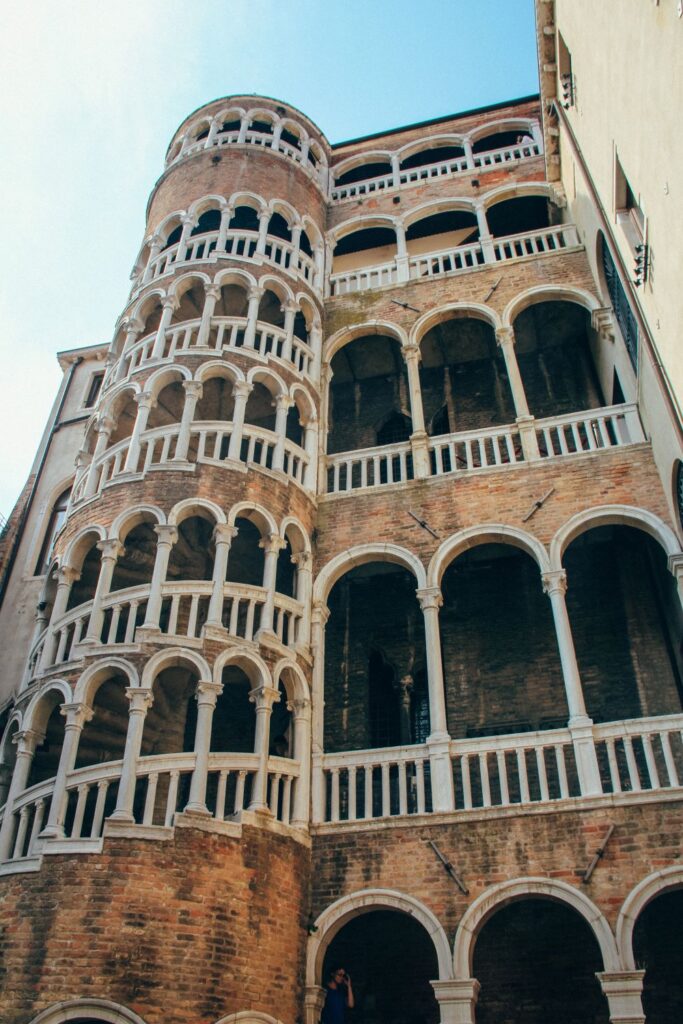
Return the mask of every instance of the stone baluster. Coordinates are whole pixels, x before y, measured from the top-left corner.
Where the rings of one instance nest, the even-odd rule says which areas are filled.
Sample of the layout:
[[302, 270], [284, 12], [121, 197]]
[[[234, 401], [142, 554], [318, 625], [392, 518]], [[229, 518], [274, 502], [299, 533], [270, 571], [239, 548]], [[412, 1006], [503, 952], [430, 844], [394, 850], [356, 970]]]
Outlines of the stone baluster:
[[284, 467], [284, 460], [287, 420], [288, 412], [294, 403], [288, 395], [278, 394], [275, 399], [276, 414], [274, 431], [277, 436], [277, 439], [273, 455], [272, 469], [282, 471]]
[[221, 290], [220, 286], [213, 284], [205, 287], [205, 298], [197, 340], [197, 348], [208, 347], [211, 328], [211, 320], [214, 315], [216, 303], [220, 298]]
[[166, 341], [166, 333], [171, 323], [173, 314], [178, 305], [177, 300], [173, 297], [165, 297], [162, 302], [162, 313], [156, 335], [152, 351], [151, 357], [153, 361], [161, 360], [164, 356]]
[[276, 575], [279, 552], [286, 546], [286, 542], [276, 534], [271, 534], [266, 538], [262, 539], [258, 545], [265, 550], [263, 585], [265, 592], [265, 601], [262, 608], [259, 633], [272, 633], [274, 617], [274, 602]]
[[101, 553], [101, 560], [99, 576], [89, 618], [89, 623], [86, 637], [86, 641], [92, 643], [99, 643], [104, 617], [103, 601], [109, 593], [114, 570], [117, 559], [124, 549], [118, 539], [106, 539], [97, 543], [97, 547]]
[[90, 465], [84, 491], [84, 498], [92, 497], [95, 493], [97, 488], [98, 478], [99, 460], [108, 446], [109, 440], [115, 424], [113, 419], [107, 416], [99, 416], [97, 428], [97, 440]]
[[70, 567], [66, 566], [59, 569], [57, 576], [57, 587], [50, 620], [50, 629], [46, 637], [40, 662], [39, 672], [45, 672], [53, 665], [57, 647], [58, 637], [54, 626], [66, 612], [72, 585], [80, 576], [80, 571]]
[[273, 703], [280, 699], [280, 691], [270, 686], [260, 686], [251, 690], [249, 694], [249, 700], [255, 704], [256, 715], [255, 736], [255, 752], [258, 756], [258, 767], [253, 783], [249, 810], [269, 813], [267, 798], [270, 720]]
[[134, 823], [133, 807], [137, 778], [137, 770], [147, 712], [154, 702], [152, 689], [140, 687], [130, 687], [125, 690], [129, 703], [129, 711], [128, 724], [116, 805], [110, 820], [126, 823]]
[[194, 748], [195, 764], [192, 776], [189, 799], [185, 809], [185, 813], [206, 816], [210, 813], [206, 805], [206, 795], [213, 715], [218, 697], [223, 691], [223, 683], [206, 680], [197, 682], [196, 698], [198, 706]]
[[5, 806], [3, 819], [0, 828], [0, 863], [7, 861], [11, 855], [14, 841], [14, 805], [18, 797], [26, 788], [36, 747], [44, 738], [44, 734], [31, 730], [18, 731], [14, 736], [13, 741], [17, 747], [17, 753], [13, 773]]
[[424, 618], [430, 717], [430, 734], [427, 741], [430, 754], [433, 810], [450, 811], [454, 809], [454, 789], [449, 747], [450, 739], [447, 728], [445, 692], [441, 654], [439, 611], [443, 601], [440, 589], [436, 587], [417, 589], [416, 593]]
[[64, 738], [53, 789], [48, 819], [40, 838], [64, 838], [64, 823], [67, 807], [67, 790], [68, 776], [74, 770], [81, 734], [85, 723], [91, 720], [94, 714], [93, 709], [84, 703], [63, 704], [59, 712], [65, 717]]
[[232, 539], [237, 535], [238, 531], [236, 527], [225, 524], [217, 524], [213, 533], [215, 549], [212, 583], [212, 591], [206, 623], [206, 627], [221, 627], [224, 595], [224, 588], [227, 572], [227, 566]]
[[162, 588], [165, 581], [171, 550], [177, 539], [177, 527], [173, 525], [156, 525], [154, 529], [158, 537], [156, 554], [149, 594], [144, 624], [144, 628], [158, 630], [162, 603]]
[[539, 459], [540, 455], [535, 428], [535, 419], [530, 414], [522, 378], [516, 354], [514, 333], [512, 327], [500, 327], [495, 330], [496, 339], [504, 358], [506, 370], [515, 409], [515, 414], [525, 461], [535, 461]]
[[157, 402], [150, 392], [144, 391], [134, 395], [138, 408], [135, 423], [130, 439], [123, 472], [132, 473], [137, 473], [141, 446], [141, 436], [147, 428], [149, 414]]
[[185, 380], [182, 384], [185, 395], [182, 415], [180, 423], [175, 453], [172, 462], [187, 462], [191, 430], [197, 403], [202, 396], [203, 386], [200, 381], [189, 381]]
[[228, 450], [228, 459], [235, 461], [240, 460], [245, 414], [248, 397], [254, 386], [244, 381], [236, 381], [233, 387], [234, 406], [231, 432]]

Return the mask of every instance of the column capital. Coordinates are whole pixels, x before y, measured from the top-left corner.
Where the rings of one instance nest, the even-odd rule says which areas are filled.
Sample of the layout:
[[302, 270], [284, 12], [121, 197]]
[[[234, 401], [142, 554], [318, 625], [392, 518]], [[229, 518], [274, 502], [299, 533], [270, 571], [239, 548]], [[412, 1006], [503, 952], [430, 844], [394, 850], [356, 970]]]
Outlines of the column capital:
[[65, 728], [74, 727], [80, 729], [94, 717], [94, 709], [84, 702], [77, 702], [75, 703], [65, 703], [60, 708], [60, 714], [66, 719]]
[[134, 399], [139, 408], [144, 408], [151, 409], [156, 402], [155, 398], [150, 391], [141, 391], [134, 396]]
[[421, 355], [421, 351], [420, 346], [416, 343], [410, 343], [402, 346], [401, 350], [404, 360], [407, 362], [411, 360], [420, 361]]
[[162, 524], [164, 525], [159, 524], [153, 528], [158, 538], [157, 545], [166, 545], [171, 546], [177, 541], [178, 533], [176, 525]]
[[133, 331], [138, 332], [142, 330], [144, 326], [144, 322], [142, 320], [132, 317], [127, 320], [125, 324], [125, 328], [126, 332], [131, 332]]
[[291, 562], [296, 566], [299, 571], [311, 571], [312, 555], [310, 551], [302, 551], [291, 556]]
[[295, 302], [291, 301], [288, 301], [281, 304], [281, 308], [282, 312], [287, 313], [292, 313], [296, 314], [299, 310], [299, 306]]
[[70, 585], [79, 579], [81, 574], [79, 570], [69, 566], [64, 566], [59, 568], [58, 573], [58, 585], [62, 584], [66, 584]]
[[178, 300], [173, 296], [165, 296], [161, 301], [162, 308], [165, 310], [170, 308], [174, 312], [178, 307]]
[[203, 384], [201, 381], [193, 380], [183, 380], [182, 386], [187, 396], [201, 398], [203, 393]]
[[232, 540], [239, 532], [237, 527], [223, 523], [219, 523], [214, 527], [213, 534], [213, 539], [216, 544], [225, 543], [230, 544]]
[[293, 400], [290, 396], [281, 393], [276, 396], [273, 404], [277, 410], [291, 408], [294, 404]]
[[443, 603], [443, 597], [439, 587], [428, 587], [424, 588], [420, 588], [416, 590], [416, 595], [420, 604], [421, 609], [424, 611], [431, 608], [439, 609]]
[[507, 345], [514, 346], [515, 342], [514, 329], [510, 326], [504, 326], [495, 328], [495, 334], [497, 343], [501, 348]]
[[295, 720], [299, 718], [304, 719], [310, 718], [311, 712], [311, 701], [307, 698], [297, 698], [287, 702], [287, 709], [293, 713]]
[[278, 552], [286, 547], [286, 541], [277, 534], [270, 534], [259, 542], [259, 545], [268, 555], [274, 552]]
[[101, 560], [116, 560], [123, 550], [123, 546], [117, 538], [108, 538], [97, 542], [96, 547], [101, 551]]
[[216, 301], [220, 298], [221, 292], [221, 286], [213, 283], [205, 286], [205, 297]]
[[683, 553], [674, 553], [668, 557], [667, 564], [669, 572], [678, 580], [683, 580]]
[[194, 217], [187, 213], [180, 216], [181, 223], [184, 227], [188, 226], [192, 228], [195, 226], [196, 222]]
[[476, 978], [457, 980], [436, 980], [430, 982], [434, 991], [439, 1007], [442, 1024], [474, 1024], [475, 1014], [475, 1007], [480, 989], [480, 983]]
[[318, 623], [324, 626], [329, 619], [331, 613], [330, 610], [324, 601], [318, 600], [313, 603], [312, 618], [313, 623]]
[[249, 382], [241, 380], [236, 380], [233, 385], [232, 392], [233, 397], [247, 397], [253, 389], [253, 384]]
[[115, 424], [113, 417], [106, 415], [100, 415], [97, 420], [96, 431], [99, 434], [104, 434], [109, 435], [113, 429]]
[[25, 729], [16, 732], [12, 738], [12, 742], [17, 746], [17, 753], [28, 753], [33, 754], [38, 743], [42, 742], [45, 734], [35, 730]]
[[644, 969], [633, 971], [597, 972], [596, 974], [609, 1005], [609, 1017], [610, 1021], [622, 1024], [645, 1024], [645, 1015], [643, 1009], [641, 996], [643, 988]]
[[224, 688], [223, 683], [210, 680], [200, 680], [196, 687], [195, 698], [198, 704], [203, 705], [215, 706], [218, 698], [222, 693]]
[[125, 693], [129, 701], [130, 708], [130, 712], [146, 712], [152, 705], [154, 701], [153, 693], [151, 688], [141, 687], [127, 687]]
[[263, 291], [259, 286], [255, 286], [249, 289], [247, 297], [250, 302], [258, 299], [259, 302], [263, 295]]
[[607, 340], [615, 341], [615, 323], [613, 311], [607, 307], [602, 307], [592, 311], [591, 316], [591, 326], [601, 337]]
[[257, 710], [264, 709], [270, 709], [274, 703], [280, 699], [280, 690], [267, 686], [258, 686], [249, 691], [249, 701], [255, 704]]
[[552, 570], [542, 573], [542, 582], [544, 592], [550, 596], [553, 593], [558, 592], [564, 595], [567, 589], [567, 578], [565, 569], [559, 570]]

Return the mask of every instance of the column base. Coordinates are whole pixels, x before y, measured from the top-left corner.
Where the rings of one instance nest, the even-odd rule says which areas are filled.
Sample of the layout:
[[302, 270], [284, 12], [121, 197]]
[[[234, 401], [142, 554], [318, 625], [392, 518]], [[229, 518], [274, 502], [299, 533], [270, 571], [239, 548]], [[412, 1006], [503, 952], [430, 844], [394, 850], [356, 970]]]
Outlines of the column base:
[[206, 818], [212, 816], [205, 804], [195, 803], [188, 803], [183, 810], [184, 814], [190, 817], [197, 817]]
[[38, 838], [42, 840], [53, 839], [65, 839], [65, 832], [63, 826], [53, 825], [46, 825], [44, 829], [39, 834]]

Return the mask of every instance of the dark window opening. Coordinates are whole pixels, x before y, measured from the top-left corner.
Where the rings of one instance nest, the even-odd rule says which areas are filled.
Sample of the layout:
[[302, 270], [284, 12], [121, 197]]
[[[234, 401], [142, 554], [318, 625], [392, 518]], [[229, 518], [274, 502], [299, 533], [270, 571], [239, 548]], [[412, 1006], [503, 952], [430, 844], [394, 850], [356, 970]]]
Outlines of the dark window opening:
[[602, 266], [611, 303], [625, 343], [633, 368], [637, 373], [639, 339], [637, 322], [623, 287], [611, 253], [604, 237], [601, 235]]
[[406, 241], [448, 233], [458, 233], [458, 237], [454, 242], [459, 245], [475, 241], [479, 235], [476, 216], [472, 213], [454, 210], [434, 214], [415, 222], [408, 227], [406, 234]]
[[473, 143], [472, 150], [474, 154], [492, 151], [493, 150], [511, 147], [516, 145], [521, 134], [525, 134], [525, 132], [516, 129], [509, 131], [498, 132], [482, 137]]
[[625, 401], [625, 397], [617, 374], [615, 369], [613, 374], [612, 391], [612, 405], [623, 404]]
[[383, 655], [375, 649], [370, 655], [368, 666], [368, 681], [369, 709], [371, 744], [373, 748], [399, 745], [401, 741], [400, 720], [394, 669], [386, 662]]
[[334, 182], [337, 187], [392, 174], [392, 166], [390, 162], [386, 161], [377, 161], [360, 164], [342, 173]]
[[401, 169], [408, 169], [435, 163], [443, 162], [459, 158], [464, 156], [464, 149], [460, 146], [449, 145], [451, 146], [440, 146], [422, 150], [407, 157], [401, 161]]
[[387, 246], [395, 246], [396, 238], [394, 230], [382, 227], [363, 229], [353, 232], [339, 240], [334, 251], [334, 258], [341, 256]]
[[313, 251], [307, 234], [305, 231], [301, 231], [300, 240], [299, 246], [301, 251], [306, 255], [311, 258], [313, 257]]
[[545, 196], [525, 196], [502, 201], [490, 207], [486, 212], [487, 220], [491, 234], [495, 237], [502, 237], [535, 231], [549, 227], [552, 223], [551, 210], [551, 204]]
[[301, 149], [301, 140], [297, 136], [287, 129], [283, 129], [281, 133], [281, 138], [284, 142], [297, 149]]
[[273, 213], [269, 221], [268, 226], [267, 233], [275, 237], [291, 242], [292, 236], [290, 226], [284, 217], [278, 213]]
[[394, 412], [389, 417], [377, 431], [377, 445], [387, 445], [404, 442], [408, 441], [412, 432], [412, 423], [409, 417], [399, 412]]
[[257, 211], [250, 207], [244, 206], [240, 206], [235, 209], [229, 225], [230, 230], [244, 230], [259, 231], [259, 217]]
[[205, 127], [196, 137], [196, 141], [200, 141], [208, 137], [209, 133], [209, 129]]
[[216, 231], [220, 228], [221, 218], [221, 211], [216, 209], [211, 209], [201, 214], [196, 225], [191, 232], [191, 237], [211, 231]]
[[175, 244], [179, 241], [182, 233], [182, 226], [179, 225], [169, 234], [162, 248], [162, 252]]
[[60, 494], [52, 508], [34, 575], [44, 575], [48, 570], [56, 537], [64, 524], [71, 490], [70, 486]]
[[231, 121], [227, 121], [222, 124], [220, 131], [223, 132], [228, 132], [239, 131], [241, 127], [241, 120], [233, 120]]
[[84, 403], [84, 408], [90, 408], [94, 406], [99, 396], [104, 378], [104, 372], [99, 372], [92, 375]]
[[271, 122], [255, 120], [251, 123], [250, 130], [257, 133], [271, 135], [273, 134], [273, 125]]

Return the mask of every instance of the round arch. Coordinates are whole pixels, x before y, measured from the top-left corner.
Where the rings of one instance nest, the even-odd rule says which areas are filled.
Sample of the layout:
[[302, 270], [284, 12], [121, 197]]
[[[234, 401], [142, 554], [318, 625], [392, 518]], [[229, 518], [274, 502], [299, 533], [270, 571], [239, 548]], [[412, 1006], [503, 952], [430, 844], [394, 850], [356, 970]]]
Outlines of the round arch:
[[266, 212], [267, 208], [266, 201], [258, 194], [248, 191], [239, 191], [232, 194], [229, 198], [228, 205], [233, 211], [240, 206], [247, 206], [255, 210], [260, 214]]
[[8, 746], [11, 735], [14, 731], [22, 731], [22, 715], [20, 709], [14, 709], [9, 718], [3, 733], [0, 739], [0, 765], [7, 763]]
[[526, 130], [530, 130], [536, 122], [532, 119], [524, 118], [504, 118], [488, 122], [473, 129], [469, 132], [467, 137], [473, 142], [492, 134], [505, 131]]
[[108, 1000], [107, 999], [78, 999], [58, 1002], [45, 1009], [32, 1019], [31, 1024], [59, 1024], [85, 1017], [92, 1017], [107, 1024], [145, 1024], [145, 1020], [136, 1013], [124, 1006]]
[[188, 208], [188, 214], [196, 225], [198, 220], [202, 213], [212, 209], [217, 209], [222, 211], [227, 208], [227, 203], [224, 196], [216, 194], [208, 194], [193, 201]]
[[227, 1015], [221, 1018], [216, 1024], [283, 1024], [279, 1020], [265, 1013], [252, 1010], [246, 1010]]
[[600, 301], [591, 293], [583, 289], [571, 286], [557, 285], [541, 285], [525, 290], [518, 294], [506, 307], [502, 316], [502, 327], [512, 327], [517, 317], [528, 307], [543, 302], [571, 302], [582, 306], [590, 312], [601, 307]]
[[313, 400], [307, 389], [297, 382], [292, 385], [290, 395], [298, 411], [303, 423], [311, 423], [317, 419], [317, 414]]
[[573, 516], [558, 530], [550, 544], [550, 561], [552, 569], [561, 569], [564, 552], [571, 542], [582, 533], [594, 528], [607, 525], [621, 525], [634, 527], [647, 533], [663, 548], [667, 556], [681, 553], [681, 546], [672, 529], [655, 514], [644, 509], [623, 505], [604, 505], [585, 510]]
[[[63, 556], [62, 562], [62, 566], [76, 569], [80, 569], [80, 564], [91, 546], [106, 539], [106, 532], [105, 528], [98, 524], [90, 524], [82, 529], [71, 539]], [[87, 537], [92, 537], [92, 544], [86, 545]]]
[[324, 345], [324, 362], [330, 363], [335, 354], [342, 348], [358, 338], [370, 335], [380, 335], [397, 341], [402, 348], [408, 344], [408, 336], [406, 331], [398, 325], [390, 322], [377, 320], [371, 320], [357, 325], [343, 328], [331, 336]]
[[542, 573], [550, 570], [550, 562], [546, 549], [540, 541], [532, 535], [514, 527], [492, 523], [468, 528], [457, 533], [446, 539], [432, 556], [427, 573], [427, 585], [431, 587], [439, 587], [445, 570], [452, 561], [465, 551], [483, 544], [496, 543], [509, 545], [523, 550], [533, 558]]
[[401, 222], [400, 218], [382, 214], [375, 215], [365, 214], [353, 219], [340, 223], [328, 233], [328, 239], [333, 249], [342, 238], [359, 231], [371, 228], [386, 228], [396, 233]]
[[529, 181], [527, 182], [512, 182], [500, 185], [482, 194], [480, 198], [481, 204], [486, 211], [500, 202], [507, 200], [529, 196], [543, 196], [553, 202], [557, 199], [554, 187], [550, 183], [541, 181]]
[[261, 533], [262, 537], [269, 534], [278, 534], [278, 529], [276, 521], [270, 512], [261, 506], [253, 502], [245, 501], [232, 506], [227, 517], [227, 524], [234, 527], [237, 518], [244, 518], [255, 524]]
[[476, 319], [489, 324], [495, 331], [503, 325], [498, 313], [490, 307], [478, 303], [456, 302], [441, 306], [422, 315], [415, 323], [411, 329], [409, 339], [410, 344], [419, 344], [430, 329], [447, 320], [454, 319]]
[[223, 670], [230, 665], [235, 665], [243, 670], [253, 687], [271, 685], [271, 673], [265, 661], [253, 650], [237, 646], [221, 652], [214, 663], [213, 674], [213, 682], [221, 683]]
[[407, 230], [410, 226], [418, 221], [439, 213], [454, 211], [462, 211], [476, 215], [477, 203], [473, 200], [463, 197], [445, 197], [439, 199], [427, 201], [405, 212], [401, 220], [403, 227]]
[[395, 152], [401, 162], [411, 156], [428, 149], [451, 147], [458, 147], [462, 148], [465, 136], [455, 133], [441, 133], [420, 138], [419, 140], [409, 142], [405, 144]]
[[156, 285], [140, 297], [125, 318], [129, 322], [135, 321], [142, 325], [140, 329], [144, 328], [148, 314], [147, 310], [151, 311], [156, 303], [162, 303], [167, 296], [166, 290]]
[[284, 540], [288, 529], [292, 527], [292, 532], [296, 535], [297, 543], [296, 549], [293, 550], [295, 554], [302, 551], [311, 554], [311, 548], [310, 540], [300, 521], [293, 516], [287, 516], [282, 522], [280, 526], [279, 534]]
[[315, 922], [315, 929], [308, 941], [306, 972], [306, 983], [310, 986], [320, 984], [325, 952], [336, 935], [350, 919], [375, 910], [393, 910], [409, 915], [423, 926], [434, 944], [439, 970], [439, 981], [453, 978], [450, 947], [444, 929], [432, 911], [414, 897], [405, 895], [395, 890], [377, 888], [364, 890], [342, 897], [323, 911]]
[[400, 565], [412, 573], [416, 580], [416, 588], [424, 588], [427, 584], [427, 577], [423, 563], [415, 554], [397, 545], [386, 543], [360, 545], [349, 549], [336, 556], [322, 568], [316, 579], [313, 590], [314, 601], [326, 602], [330, 592], [335, 583], [350, 570], [373, 561], [384, 561]]
[[387, 150], [368, 150], [349, 157], [334, 165], [331, 169], [334, 175], [334, 180], [357, 167], [369, 164], [385, 162], [390, 163], [392, 155], [391, 151]]
[[256, 277], [244, 270], [228, 268], [218, 272], [215, 276], [213, 282], [217, 287], [223, 287], [229, 285], [233, 285], [244, 288], [247, 292], [258, 286]]
[[488, 919], [499, 909], [511, 902], [531, 897], [545, 898], [563, 903], [577, 911], [586, 921], [593, 932], [600, 948], [605, 971], [619, 971], [619, 959], [614, 937], [605, 918], [599, 909], [581, 892], [567, 883], [546, 878], [530, 877], [506, 881], [493, 886], [483, 892], [469, 907], [461, 919], [456, 932], [453, 957], [453, 975], [456, 980], [466, 980], [472, 976], [472, 964], [475, 942], [479, 932]]
[[287, 696], [292, 700], [310, 700], [310, 690], [306, 679], [301, 667], [290, 659], [286, 657], [276, 663], [273, 669], [272, 676], [274, 688], [277, 688], [283, 672], [288, 671], [293, 681], [294, 694]]
[[62, 679], [54, 679], [45, 683], [30, 701], [23, 718], [22, 729], [34, 731], [40, 734], [44, 733], [48, 718], [55, 705], [54, 703], [46, 715], [45, 710], [41, 706], [48, 695], [54, 691], [59, 696], [63, 698], [59, 703], [67, 704], [73, 701], [73, 695], [71, 687], [67, 681]]
[[272, 370], [257, 366], [250, 369], [247, 375], [247, 383], [252, 384], [259, 383], [265, 386], [274, 399], [282, 395], [287, 396], [288, 392], [287, 386], [281, 377]]
[[294, 293], [288, 283], [268, 273], [259, 277], [258, 286], [262, 296], [268, 290], [274, 293], [280, 300], [283, 304], [296, 304]]
[[150, 518], [154, 519], [157, 525], [164, 525], [166, 521], [164, 513], [158, 506], [143, 504], [125, 510], [116, 517], [109, 528], [108, 535], [109, 539], [117, 539], [122, 542], [130, 531], [136, 526]]
[[167, 651], [159, 651], [151, 657], [144, 668], [140, 684], [142, 688], [151, 689], [156, 678], [164, 669], [174, 667], [184, 667], [189, 668], [197, 672], [200, 680], [208, 680], [212, 678], [210, 669], [206, 660], [199, 653], [183, 648], [178, 648]]
[[222, 524], [226, 522], [225, 514], [218, 504], [207, 499], [195, 498], [189, 498], [177, 503], [171, 510], [168, 517], [168, 524], [177, 526], [185, 519], [193, 515], [203, 512], [208, 513], [209, 517], [215, 520], [216, 523]]
[[633, 933], [638, 917], [649, 903], [658, 896], [674, 889], [683, 888], [683, 865], [675, 865], [650, 874], [633, 888], [626, 898], [619, 914], [616, 926], [616, 941], [624, 971], [635, 971], [637, 967], [633, 951]]
[[134, 665], [122, 658], [116, 657], [111, 657], [90, 666], [80, 677], [74, 689], [73, 702], [78, 703], [84, 703], [91, 705], [96, 692], [100, 685], [113, 675], [121, 673], [127, 677], [129, 686], [137, 688], [141, 686], [137, 670]]
[[177, 363], [172, 366], [163, 367], [157, 370], [145, 381], [144, 390], [149, 392], [154, 400], [156, 401], [164, 387], [175, 382], [185, 380], [190, 380], [192, 376], [191, 372], [187, 366]]

